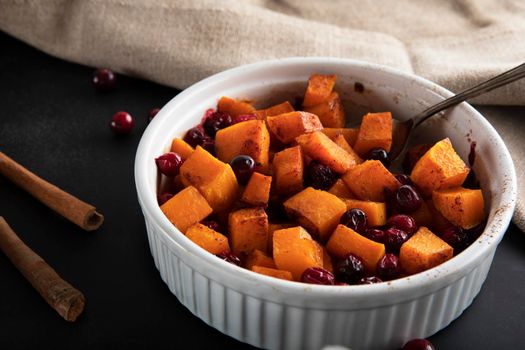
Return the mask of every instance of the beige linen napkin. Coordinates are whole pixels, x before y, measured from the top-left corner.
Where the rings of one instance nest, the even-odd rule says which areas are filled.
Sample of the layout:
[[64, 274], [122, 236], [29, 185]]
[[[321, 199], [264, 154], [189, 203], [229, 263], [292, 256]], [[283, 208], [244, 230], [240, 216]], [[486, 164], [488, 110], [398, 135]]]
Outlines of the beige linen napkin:
[[[525, 61], [525, 0], [363, 0], [355, 1], [333, 0], [60, 0], [0, 0], [0, 29], [44, 51], [61, 58], [95, 67], [107, 66], [122, 73], [144, 78], [181, 89], [209, 75], [231, 67], [260, 60], [291, 56], [335, 56], [370, 61], [421, 75], [454, 91], [458, 91]], [[523, 187], [525, 163], [520, 156], [524, 144], [523, 130], [493, 117], [494, 123], [513, 153], [521, 187], [515, 221], [525, 232], [525, 191]], [[525, 106], [525, 79], [478, 98], [475, 103]]]

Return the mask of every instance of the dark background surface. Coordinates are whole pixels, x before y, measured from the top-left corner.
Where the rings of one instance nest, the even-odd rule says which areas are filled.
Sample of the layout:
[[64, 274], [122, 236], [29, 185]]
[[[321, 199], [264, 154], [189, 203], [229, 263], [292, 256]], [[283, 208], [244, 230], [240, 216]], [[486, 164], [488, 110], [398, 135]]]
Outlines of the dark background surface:
[[[97, 94], [90, 82], [93, 68], [64, 62], [40, 52], [0, 32], [0, 150], [45, 179], [97, 207], [105, 216], [105, 221], [99, 231], [88, 233], [62, 218], [0, 176], [0, 212], [24, 242], [49, 263], [61, 276], [83, 292], [86, 298], [86, 309], [75, 323], [68, 323], [49, 307], [4, 255], [0, 252], [0, 349], [71, 348], [123, 348], [130, 345], [139, 348], [179, 348], [183, 347], [228, 349], [248, 347], [206, 325], [182, 306], [161, 280], [150, 253], [143, 219], [136, 197], [133, 170], [135, 151], [146, 124], [146, 115], [153, 107], [162, 107], [179, 91], [141, 80], [118, 75], [117, 90], [106, 94]], [[438, 349], [523, 349], [522, 336], [525, 332], [525, 236], [512, 223], [497, 251], [490, 273], [479, 295], [461, 317], [430, 339]], [[118, 110], [126, 110], [135, 117], [135, 128], [129, 137], [115, 138], [109, 130], [110, 117]]]

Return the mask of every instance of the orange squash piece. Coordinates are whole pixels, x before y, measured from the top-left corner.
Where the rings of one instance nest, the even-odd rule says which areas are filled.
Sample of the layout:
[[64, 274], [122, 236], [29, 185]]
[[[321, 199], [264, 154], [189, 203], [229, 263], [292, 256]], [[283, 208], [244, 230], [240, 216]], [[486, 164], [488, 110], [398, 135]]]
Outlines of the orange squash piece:
[[258, 119], [265, 120], [269, 116], [273, 116], [286, 113], [292, 112], [294, 111], [294, 107], [287, 101], [284, 102], [276, 105], [275, 105], [269, 108], [255, 111], [255, 115], [256, 115]]
[[248, 254], [248, 255], [246, 259], [245, 266], [245, 268], [251, 270], [253, 266], [258, 266], [270, 268], [276, 268], [275, 262], [274, 262], [273, 258], [272, 258], [261, 251], [257, 249]]
[[172, 224], [173, 223], [183, 234], [192, 225], [199, 222], [212, 213], [212, 209], [206, 200], [195, 187], [190, 186], [179, 192], [163, 204], [160, 208]]
[[341, 148], [320, 131], [304, 134], [295, 139], [301, 147], [306, 155], [329, 167], [336, 172], [341, 174], [345, 173], [356, 165], [358, 160]]
[[248, 155], [252, 157], [256, 164], [256, 171], [265, 173], [268, 169], [269, 161], [270, 136], [264, 121], [260, 120], [251, 120], [235, 124], [229, 127], [220, 130], [216, 133], [215, 146], [217, 157], [228, 164], [236, 155]]
[[381, 113], [369, 113], [363, 117], [359, 130], [358, 136], [354, 145], [354, 149], [361, 157], [365, 157], [370, 150], [374, 148], [380, 148], [384, 149], [388, 152], [390, 151], [392, 143], [392, 132], [393, 124], [391, 112], [383, 112]]
[[210, 253], [215, 255], [230, 250], [228, 242], [228, 238], [220, 233], [215, 231], [204, 225], [199, 223], [196, 223], [188, 228], [185, 234], [188, 238], [201, 247]]
[[268, 236], [268, 250], [267, 250], [269, 255], [273, 255], [273, 235], [275, 231], [284, 229], [289, 228], [295, 226], [291, 223], [275, 224], [270, 223], [269, 225]]
[[344, 225], [339, 224], [331, 236], [326, 246], [327, 251], [333, 256], [338, 258], [342, 258], [351, 253], [360, 257], [363, 261], [365, 269], [368, 273], [375, 273], [377, 264], [385, 254], [385, 248], [384, 244], [376, 242], [365, 237]]
[[333, 264], [332, 259], [330, 255], [325, 247], [322, 247], [323, 255], [323, 268], [328, 271], [332, 273], [334, 273]]
[[193, 153], [194, 149], [188, 144], [183, 140], [179, 138], [174, 138], [172, 141], [171, 145], [170, 152], [174, 152], [180, 155], [182, 160], [184, 161]]
[[230, 165], [222, 162], [198, 145], [196, 149], [182, 165], [180, 169], [181, 179], [185, 186], [195, 186], [204, 197], [215, 212], [219, 212], [229, 209], [233, 203], [238, 197], [239, 187], [234, 173]]
[[230, 213], [228, 223], [230, 243], [233, 253], [237, 255], [246, 255], [256, 249], [266, 252], [268, 243], [268, 218], [266, 212], [261, 208], [250, 208], [246, 209], [241, 209]]
[[270, 132], [280, 141], [285, 144], [292, 142], [296, 137], [305, 133], [321, 130], [323, 127], [319, 119], [315, 114], [299, 111], [291, 112], [274, 116], [270, 116], [266, 119]]
[[273, 176], [275, 183], [275, 192], [282, 195], [287, 195], [297, 193], [303, 189], [303, 177], [304, 167], [302, 151], [299, 146], [295, 146], [276, 153], [273, 159]]
[[337, 92], [332, 92], [326, 101], [319, 104], [307, 107], [304, 107], [304, 111], [312, 113], [318, 116], [323, 126], [323, 127], [338, 128], [342, 128], [346, 125], [346, 120], [345, 115], [341, 101]]
[[342, 179], [338, 179], [332, 186], [328, 191], [330, 193], [342, 199], [347, 198], [356, 198]]
[[359, 134], [359, 129], [357, 128], [330, 128], [324, 127], [321, 131], [331, 139], [335, 139], [333, 138], [340, 134], [345, 138], [345, 139], [350, 146], [353, 147], [357, 138], [358, 132]]
[[272, 181], [272, 176], [266, 176], [255, 171], [250, 178], [246, 186], [242, 195], [241, 200], [246, 203], [255, 206], [267, 206], [270, 194], [270, 190]]
[[385, 202], [386, 198], [385, 190], [394, 191], [400, 186], [400, 184], [393, 174], [388, 171], [380, 161], [376, 160], [368, 160], [356, 166], [341, 177], [352, 192], [358, 199], [379, 202]]
[[232, 116], [235, 116], [249, 114], [254, 114], [256, 110], [250, 103], [243, 101], [238, 100], [223, 96], [219, 100], [217, 106], [218, 111], [227, 113]]
[[320, 241], [326, 241], [339, 222], [341, 216], [346, 210], [346, 205], [341, 199], [325, 191], [315, 189], [310, 186], [287, 200], [283, 204], [288, 215], [308, 230], [313, 235], [319, 237]]
[[309, 233], [303, 227], [298, 226], [290, 228], [275, 231], [273, 237], [273, 254], [275, 263], [278, 269], [292, 272], [294, 280], [299, 281], [303, 272], [308, 268], [313, 267], [323, 267], [323, 256], [321, 246], [313, 240]]
[[326, 101], [330, 96], [334, 87], [336, 80], [336, 75], [328, 75], [312, 74], [309, 79], [303, 102], [303, 106], [306, 107], [317, 105]]
[[413, 169], [410, 176], [413, 182], [420, 188], [424, 195], [431, 196], [434, 190], [438, 190], [461, 186], [469, 173], [469, 169], [453, 148], [450, 140], [447, 138], [436, 143], [418, 160]]
[[452, 258], [453, 256], [453, 248], [440, 238], [434, 234], [426, 227], [420, 227], [418, 231], [408, 240], [401, 246], [399, 257], [402, 268], [408, 274], [414, 274], [434, 267]]
[[[422, 203], [420, 207], [415, 211], [410, 214], [414, 219], [418, 227], [423, 226], [430, 228], [433, 230], [435, 229], [432, 227], [433, 219], [433, 213], [429, 207], [427, 203], [427, 201], [422, 201]], [[436, 232], [440, 232], [438, 231], [433, 231]]]
[[251, 270], [258, 273], [272, 277], [281, 279], [286, 280], [293, 281], [293, 277], [291, 273], [291, 272], [288, 271], [271, 268], [260, 266], [253, 266]]
[[356, 160], [356, 164], [359, 164], [363, 162], [363, 160], [353, 149], [348, 143], [342, 134], [339, 134], [331, 138], [334, 142], [348, 153]]
[[449, 189], [434, 191], [432, 197], [433, 202], [437, 210], [448, 220], [453, 224], [461, 227], [465, 229], [473, 228], [482, 222], [484, 218], [484, 200], [482, 192], [480, 189], [468, 189], [460, 187]]
[[347, 211], [356, 208], [362, 210], [367, 216], [368, 226], [381, 226], [386, 224], [387, 220], [387, 212], [386, 203], [382, 202], [365, 201], [354, 199], [343, 199], [343, 200], [347, 207]]

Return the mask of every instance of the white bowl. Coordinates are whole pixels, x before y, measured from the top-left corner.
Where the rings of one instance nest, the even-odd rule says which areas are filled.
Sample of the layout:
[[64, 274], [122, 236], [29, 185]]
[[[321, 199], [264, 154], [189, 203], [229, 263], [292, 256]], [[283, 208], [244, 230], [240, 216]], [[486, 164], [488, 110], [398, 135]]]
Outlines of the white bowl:
[[[135, 175], [138, 197], [145, 219], [151, 252], [161, 276], [171, 291], [191, 312], [216, 329], [241, 341], [258, 347], [277, 349], [319, 349], [326, 345], [341, 345], [357, 349], [380, 349], [401, 347], [408, 339], [430, 336], [445, 327], [468, 307], [479, 291], [488, 273], [497, 246], [510, 222], [516, 199], [516, 175], [511, 158], [505, 145], [495, 130], [474, 108], [464, 103], [450, 110], [441, 118], [436, 118], [421, 127], [418, 141], [435, 141], [448, 136], [462, 158], [467, 160], [471, 140], [477, 143], [474, 168], [482, 186], [489, 214], [485, 231], [475, 242], [459, 255], [437, 267], [412, 276], [380, 284], [352, 286], [320, 286], [286, 281], [260, 275], [218, 259], [197, 246], [172, 225], [160, 210], [156, 200], [157, 174], [154, 158], [167, 151], [173, 137], [183, 135], [186, 130], [198, 123], [206, 109], [214, 107], [222, 95], [253, 100], [257, 106], [263, 107], [302, 95], [309, 76], [313, 73], [337, 74], [336, 89], [344, 101], [347, 114], [353, 118], [359, 118], [367, 111], [392, 111], [395, 117], [403, 119], [451, 95], [449, 91], [425, 79], [377, 65], [344, 59], [328, 58], [290, 58], [262, 62], [232, 69], [212, 76], [192, 86], [175, 97], [160, 111], [144, 133], [138, 148], [135, 164]], [[361, 82], [366, 89], [363, 93], [354, 92], [354, 82]]]

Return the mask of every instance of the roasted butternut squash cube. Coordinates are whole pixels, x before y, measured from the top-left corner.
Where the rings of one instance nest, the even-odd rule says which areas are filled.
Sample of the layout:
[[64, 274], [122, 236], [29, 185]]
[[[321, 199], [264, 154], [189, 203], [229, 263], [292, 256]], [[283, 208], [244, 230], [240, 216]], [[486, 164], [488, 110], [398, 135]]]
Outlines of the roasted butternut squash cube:
[[246, 268], [251, 270], [253, 266], [258, 266], [270, 268], [276, 268], [275, 262], [274, 262], [273, 258], [261, 251], [256, 249], [257, 250], [255, 250], [248, 254], [247, 259], [246, 257], [245, 268]]
[[414, 274], [434, 267], [452, 258], [453, 256], [453, 248], [440, 238], [425, 227], [420, 227], [418, 231], [401, 246], [399, 258], [400, 258], [400, 263], [404, 271], [408, 274]]
[[344, 137], [348, 144], [349, 144], [352, 148], [355, 143], [359, 130], [358, 128], [330, 128], [324, 127], [321, 131], [331, 139], [335, 137], [340, 134]]
[[326, 101], [319, 104], [307, 107], [304, 107], [304, 111], [312, 113], [318, 116], [323, 126], [323, 127], [338, 128], [342, 128], [346, 125], [346, 120], [345, 115], [341, 101], [337, 92], [332, 92]]
[[312, 158], [329, 167], [336, 172], [341, 174], [345, 173], [357, 164], [357, 160], [335, 143], [327, 136], [319, 131], [309, 133], [299, 136], [295, 139], [301, 147], [305, 154]]
[[362, 210], [366, 214], [367, 218], [368, 226], [381, 226], [386, 224], [387, 220], [387, 212], [386, 203], [382, 202], [365, 201], [354, 199], [343, 199], [343, 200], [347, 207], [347, 211], [356, 208]]
[[268, 244], [268, 254], [273, 257], [273, 235], [275, 231], [288, 228], [295, 226], [294, 225], [290, 223], [274, 224], [270, 223], [269, 225]]
[[286, 195], [297, 193], [303, 189], [303, 179], [304, 167], [302, 149], [298, 146], [288, 148], [280, 152], [275, 153], [273, 160], [273, 176], [275, 183], [275, 191], [277, 194]]
[[287, 101], [286, 100], [285, 102], [275, 105], [269, 108], [255, 111], [255, 114], [259, 120], [265, 120], [269, 116], [273, 116], [286, 113], [292, 112], [294, 111], [294, 107]]
[[325, 191], [315, 189], [310, 186], [285, 201], [283, 205], [289, 217], [295, 219], [313, 235], [319, 237], [320, 241], [326, 241], [337, 225], [342, 215], [346, 210], [346, 205], [341, 199]]
[[183, 233], [192, 225], [199, 222], [212, 213], [212, 209], [206, 200], [195, 187], [189, 186], [175, 195], [159, 207], [169, 220], [172, 223]]
[[315, 114], [299, 111], [291, 112], [274, 116], [270, 116], [266, 119], [270, 132], [280, 141], [285, 144], [292, 142], [296, 137], [305, 133], [321, 130], [323, 127], [319, 119]]
[[355, 198], [355, 197], [342, 179], [338, 179], [334, 184], [328, 191], [330, 193], [342, 199], [347, 198]]
[[251, 120], [244, 122], [235, 124], [229, 127], [220, 130], [216, 133], [215, 146], [217, 157], [228, 164], [236, 155], [248, 155], [253, 158], [256, 164], [256, 171], [263, 172], [267, 171], [269, 163], [269, 157], [270, 137], [264, 121], [260, 120]]
[[243, 101], [224, 96], [219, 99], [217, 106], [218, 111], [227, 113], [232, 116], [235, 116], [249, 114], [254, 114], [256, 110], [250, 103]]
[[[430, 228], [433, 230], [435, 229], [432, 227], [433, 217], [432, 212], [429, 207], [427, 203], [427, 201], [422, 201], [422, 203], [420, 207], [415, 211], [410, 214], [414, 219], [418, 227], [420, 226], [424, 226]], [[439, 231], [435, 231], [433, 232], [437, 232]]]
[[450, 140], [447, 138], [436, 143], [418, 160], [413, 169], [410, 176], [413, 182], [420, 188], [424, 195], [431, 196], [434, 190], [438, 190], [461, 186], [469, 173], [469, 169], [453, 148]]
[[187, 143], [183, 140], [179, 138], [174, 138], [172, 141], [170, 151], [176, 153], [180, 155], [182, 160], [184, 161], [193, 153], [194, 149]]
[[357, 165], [363, 162], [363, 160], [353, 149], [348, 143], [342, 134], [339, 134], [332, 138], [331, 138], [334, 142], [348, 153], [355, 159]]
[[210, 253], [215, 255], [230, 250], [228, 242], [228, 238], [220, 233], [200, 223], [196, 223], [188, 228], [186, 232], [186, 236], [195, 243]]
[[384, 149], [388, 152], [390, 151], [392, 143], [392, 136], [393, 124], [391, 112], [384, 112], [380, 113], [369, 113], [364, 116], [361, 123], [356, 141], [353, 147], [357, 154], [364, 158], [370, 150], [374, 148], [380, 148]]
[[273, 255], [276, 266], [281, 270], [291, 271], [294, 280], [299, 281], [303, 272], [308, 268], [313, 267], [323, 267], [323, 256], [321, 246], [313, 240], [309, 233], [303, 227], [298, 226], [290, 228], [275, 231], [273, 237]]
[[317, 105], [326, 101], [330, 96], [334, 87], [336, 80], [336, 75], [328, 75], [312, 74], [309, 79], [303, 102], [303, 106], [306, 107]]
[[251, 270], [258, 273], [272, 277], [281, 279], [286, 280], [293, 281], [293, 277], [291, 273], [291, 272], [288, 271], [271, 268], [260, 266], [253, 266]]
[[393, 174], [388, 171], [380, 161], [376, 160], [368, 160], [356, 166], [342, 176], [343, 180], [355, 196], [359, 199], [380, 202], [385, 202], [386, 198], [385, 190], [392, 191], [396, 190], [400, 185], [400, 184]]
[[268, 243], [268, 218], [266, 212], [261, 208], [249, 208], [247, 209], [241, 209], [230, 213], [228, 222], [229, 234], [231, 248], [234, 254], [244, 256], [256, 249], [266, 252]]
[[365, 237], [344, 225], [339, 224], [331, 236], [326, 246], [327, 251], [333, 256], [338, 258], [342, 258], [351, 253], [360, 257], [363, 261], [367, 273], [375, 273], [377, 264], [385, 254], [385, 248], [384, 244], [376, 242]]
[[198, 145], [196, 149], [182, 165], [180, 169], [181, 179], [185, 186], [195, 186], [204, 197], [215, 212], [219, 212], [229, 209], [233, 203], [239, 196], [239, 187], [234, 173], [230, 165], [222, 162]]
[[448, 220], [453, 224], [461, 227], [465, 229], [473, 228], [482, 222], [484, 218], [484, 200], [482, 192], [480, 189], [468, 189], [460, 187], [455, 188], [433, 191], [432, 200], [437, 210]]
[[322, 247], [323, 255], [323, 268], [328, 271], [332, 273], [334, 273], [333, 264], [332, 259], [330, 255], [325, 247]]
[[255, 206], [267, 206], [270, 194], [270, 190], [272, 181], [272, 176], [266, 176], [255, 171], [250, 178], [246, 186], [242, 195], [241, 200], [246, 203]]

